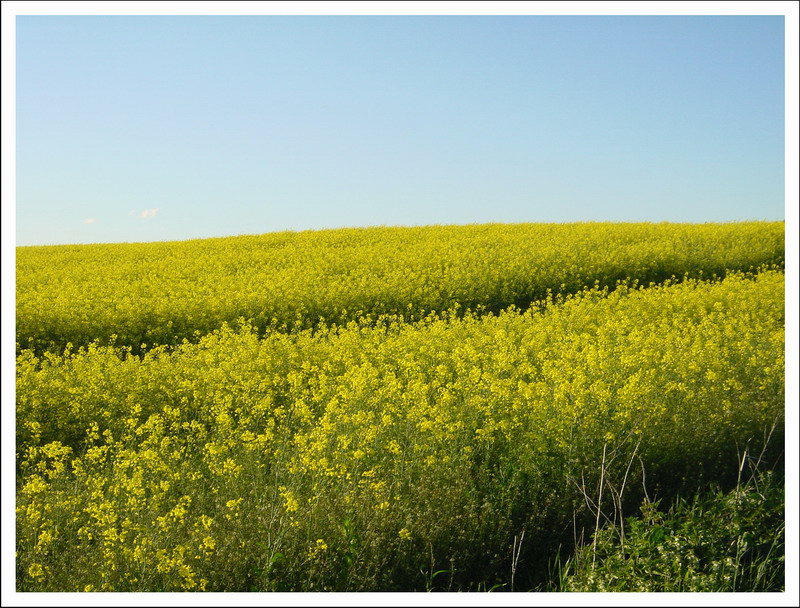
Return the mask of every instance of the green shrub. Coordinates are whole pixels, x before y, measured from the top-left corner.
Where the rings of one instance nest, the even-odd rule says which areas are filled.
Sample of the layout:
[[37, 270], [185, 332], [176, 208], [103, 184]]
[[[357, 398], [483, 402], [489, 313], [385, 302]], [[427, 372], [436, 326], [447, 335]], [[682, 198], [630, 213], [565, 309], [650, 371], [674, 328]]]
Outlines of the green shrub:
[[781, 591], [784, 587], [785, 528], [783, 480], [778, 474], [768, 471], [727, 493], [719, 490], [696, 494], [693, 499], [679, 499], [666, 510], [659, 510], [660, 501], [642, 503], [640, 516], [627, 519], [623, 530], [614, 526], [604, 526], [597, 534], [596, 547], [586, 545], [565, 569], [559, 591], [685, 592]]

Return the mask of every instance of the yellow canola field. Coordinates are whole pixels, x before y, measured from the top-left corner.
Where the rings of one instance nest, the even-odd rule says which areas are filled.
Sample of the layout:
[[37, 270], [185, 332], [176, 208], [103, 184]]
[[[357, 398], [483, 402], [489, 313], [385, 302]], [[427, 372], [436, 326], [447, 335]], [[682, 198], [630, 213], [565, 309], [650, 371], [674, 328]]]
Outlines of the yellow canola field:
[[[335, 330], [259, 333], [225, 328], [175, 349], [155, 348], [141, 357], [98, 345], [65, 355], [20, 353], [17, 368], [18, 487], [17, 516], [19, 589], [27, 590], [301, 590], [486, 589], [510, 579], [512, 542], [525, 530], [522, 561], [531, 572], [587, 522], [586, 494], [596, 497], [600, 475], [633, 502], [646, 490], [654, 497], [736, 475], [736, 452], [748, 443], [756, 455], [769, 428], [782, 425], [784, 393], [784, 276], [778, 270], [713, 282], [692, 280], [645, 289], [589, 290], [560, 303], [480, 317], [431, 318], [418, 322], [350, 323]], [[34, 302], [51, 294], [58, 339], [109, 330], [159, 300], [145, 324], [124, 326], [126, 340], [168, 318], [191, 325], [198, 309], [207, 328], [257, 305], [295, 312], [305, 302], [322, 302], [330, 308], [303, 308], [303, 314], [366, 306], [346, 299], [360, 290], [382, 302], [434, 308], [452, 300], [476, 303], [489, 285], [495, 303], [569, 280], [580, 256], [589, 261], [573, 284], [614, 278], [628, 266], [634, 276], [695, 269], [778, 261], [779, 225], [698, 226], [638, 226], [625, 244], [609, 238], [614, 226], [487, 228], [419, 230], [385, 244], [383, 261], [366, 243], [375, 233], [354, 231], [327, 234], [325, 247], [301, 247], [308, 235], [290, 235], [260, 237], [229, 241], [253, 246], [249, 257], [219, 241], [220, 256], [204, 253], [204, 244], [119, 247], [117, 258], [79, 247], [51, 257], [74, 262], [60, 268], [67, 280], [36, 289], [26, 282], [21, 300], [23, 327], [31, 327]], [[72, 263], [87, 258], [108, 260], [102, 271]], [[353, 272], [335, 272], [338, 247]], [[132, 269], [142, 259], [152, 259], [151, 273]], [[116, 287], [120, 290], [120, 306], [105, 305]], [[307, 282], [292, 284], [300, 269], [307, 269]], [[56, 267], [43, 263], [40, 272], [60, 276]], [[383, 267], [383, 281], [369, 283]]]
[[552, 293], [572, 293], [595, 284], [612, 286], [619, 280], [662, 281], [673, 276], [703, 276], [784, 263], [784, 222], [745, 222], [718, 224], [625, 224], [621, 223], [509, 224], [327, 230], [176, 242], [17, 248], [17, 341], [21, 348], [62, 350], [66, 344], [84, 345], [98, 339], [143, 350], [155, 344], [175, 344], [244, 318], [261, 330], [271, 326], [303, 328], [320, 323], [345, 323], [367, 315], [400, 314], [407, 320], [417, 320], [432, 312], [483, 307], [495, 312], [512, 305], [523, 307]]

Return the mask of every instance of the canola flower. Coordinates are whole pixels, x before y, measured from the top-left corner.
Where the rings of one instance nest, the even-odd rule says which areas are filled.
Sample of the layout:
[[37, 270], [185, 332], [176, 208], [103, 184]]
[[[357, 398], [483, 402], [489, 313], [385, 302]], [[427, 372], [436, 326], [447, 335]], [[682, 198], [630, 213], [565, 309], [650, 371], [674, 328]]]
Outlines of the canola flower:
[[[582, 488], [598, 487], [600, 459], [606, 454], [605, 479], [630, 479], [631, 493], [676, 491], [736, 473], [736, 446], [758, 448], [767, 428], [782, 424], [784, 393], [784, 275], [769, 269], [754, 275], [733, 274], [720, 281], [689, 280], [648, 287], [592, 288], [570, 297], [496, 315], [432, 315], [410, 324], [403, 317], [287, 332], [225, 327], [176, 348], [156, 347], [137, 357], [127, 349], [94, 344], [60, 354], [22, 350], [17, 361], [18, 424], [17, 569], [19, 589], [34, 591], [365, 590], [426, 589], [437, 570], [447, 570], [450, 583], [462, 589], [487, 588], [508, 576], [511, 542], [525, 529], [524, 563], [532, 569], [536, 557], [556, 548], [587, 515]], [[782, 449], [780, 429], [766, 452]], [[635, 454], [637, 467], [625, 470]]]
[[158, 344], [177, 344], [243, 319], [256, 328], [306, 328], [321, 324], [342, 324], [371, 315], [400, 315], [406, 320], [418, 320], [433, 312], [482, 308], [495, 312], [513, 305], [523, 307], [552, 293], [573, 293], [591, 285], [614, 286], [618, 281], [661, 282], [673, 276], [711, 277], [733, 270], [745, 271], [768, 265], [784, 264], [784, 222], [744, 222], [719, 224], [634, 224], [612, 223], [541, 224], [503, 224], [326, 230], [173, 242], [76, 246], [21, 247], [17, 249], [17, 341], [20, 347], [61, 352], [68, 345], [85, 345], [98, 340], [144, 351]]

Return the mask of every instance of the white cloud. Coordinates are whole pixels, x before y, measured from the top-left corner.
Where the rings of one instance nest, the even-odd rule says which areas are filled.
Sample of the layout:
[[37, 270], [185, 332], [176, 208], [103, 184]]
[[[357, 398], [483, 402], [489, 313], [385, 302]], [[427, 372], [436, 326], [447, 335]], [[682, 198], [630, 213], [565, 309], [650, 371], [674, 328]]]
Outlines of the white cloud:
[[151, 208], [149, 209], [145, 209], [141, 211], [138, 217], [141, 219], [148, 219], [152, 218], [156, 216], [160, 208]]
[[92, 224], [97, 222], [98, 221], [97, 218], [92, 218], [87, 218], [83, 220], [83, 223], [86, 224]]

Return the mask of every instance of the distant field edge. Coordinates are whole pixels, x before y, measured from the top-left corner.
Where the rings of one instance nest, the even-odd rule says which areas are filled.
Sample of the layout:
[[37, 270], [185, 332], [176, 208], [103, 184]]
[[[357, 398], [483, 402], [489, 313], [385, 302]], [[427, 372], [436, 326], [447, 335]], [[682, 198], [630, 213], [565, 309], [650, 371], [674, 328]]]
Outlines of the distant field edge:
[[294, 232], [173, 242], [29, 247], [17, 249], [17, 347], [59, 352], [69, 344], [80, 346], [95, 342], [121, 344], [141, 352], [155, 345], [176, 345], [242, 319], [257, 328], [303, 329], [391, 315], [411, 321], [454, 310], [496, 313], [510, 307], [524, 308], [549, 296], [573, 294], [587, 287], [614, 287], [620, 283], [658, 284], [670, 279], [722, 277], [732, 272], [754, 272], [761, 268], [784, 267], [784, 222], [743, 222], [712, 224], [591, 223], [564, 224], [481, 224], [462, 226], [386, 227]]

